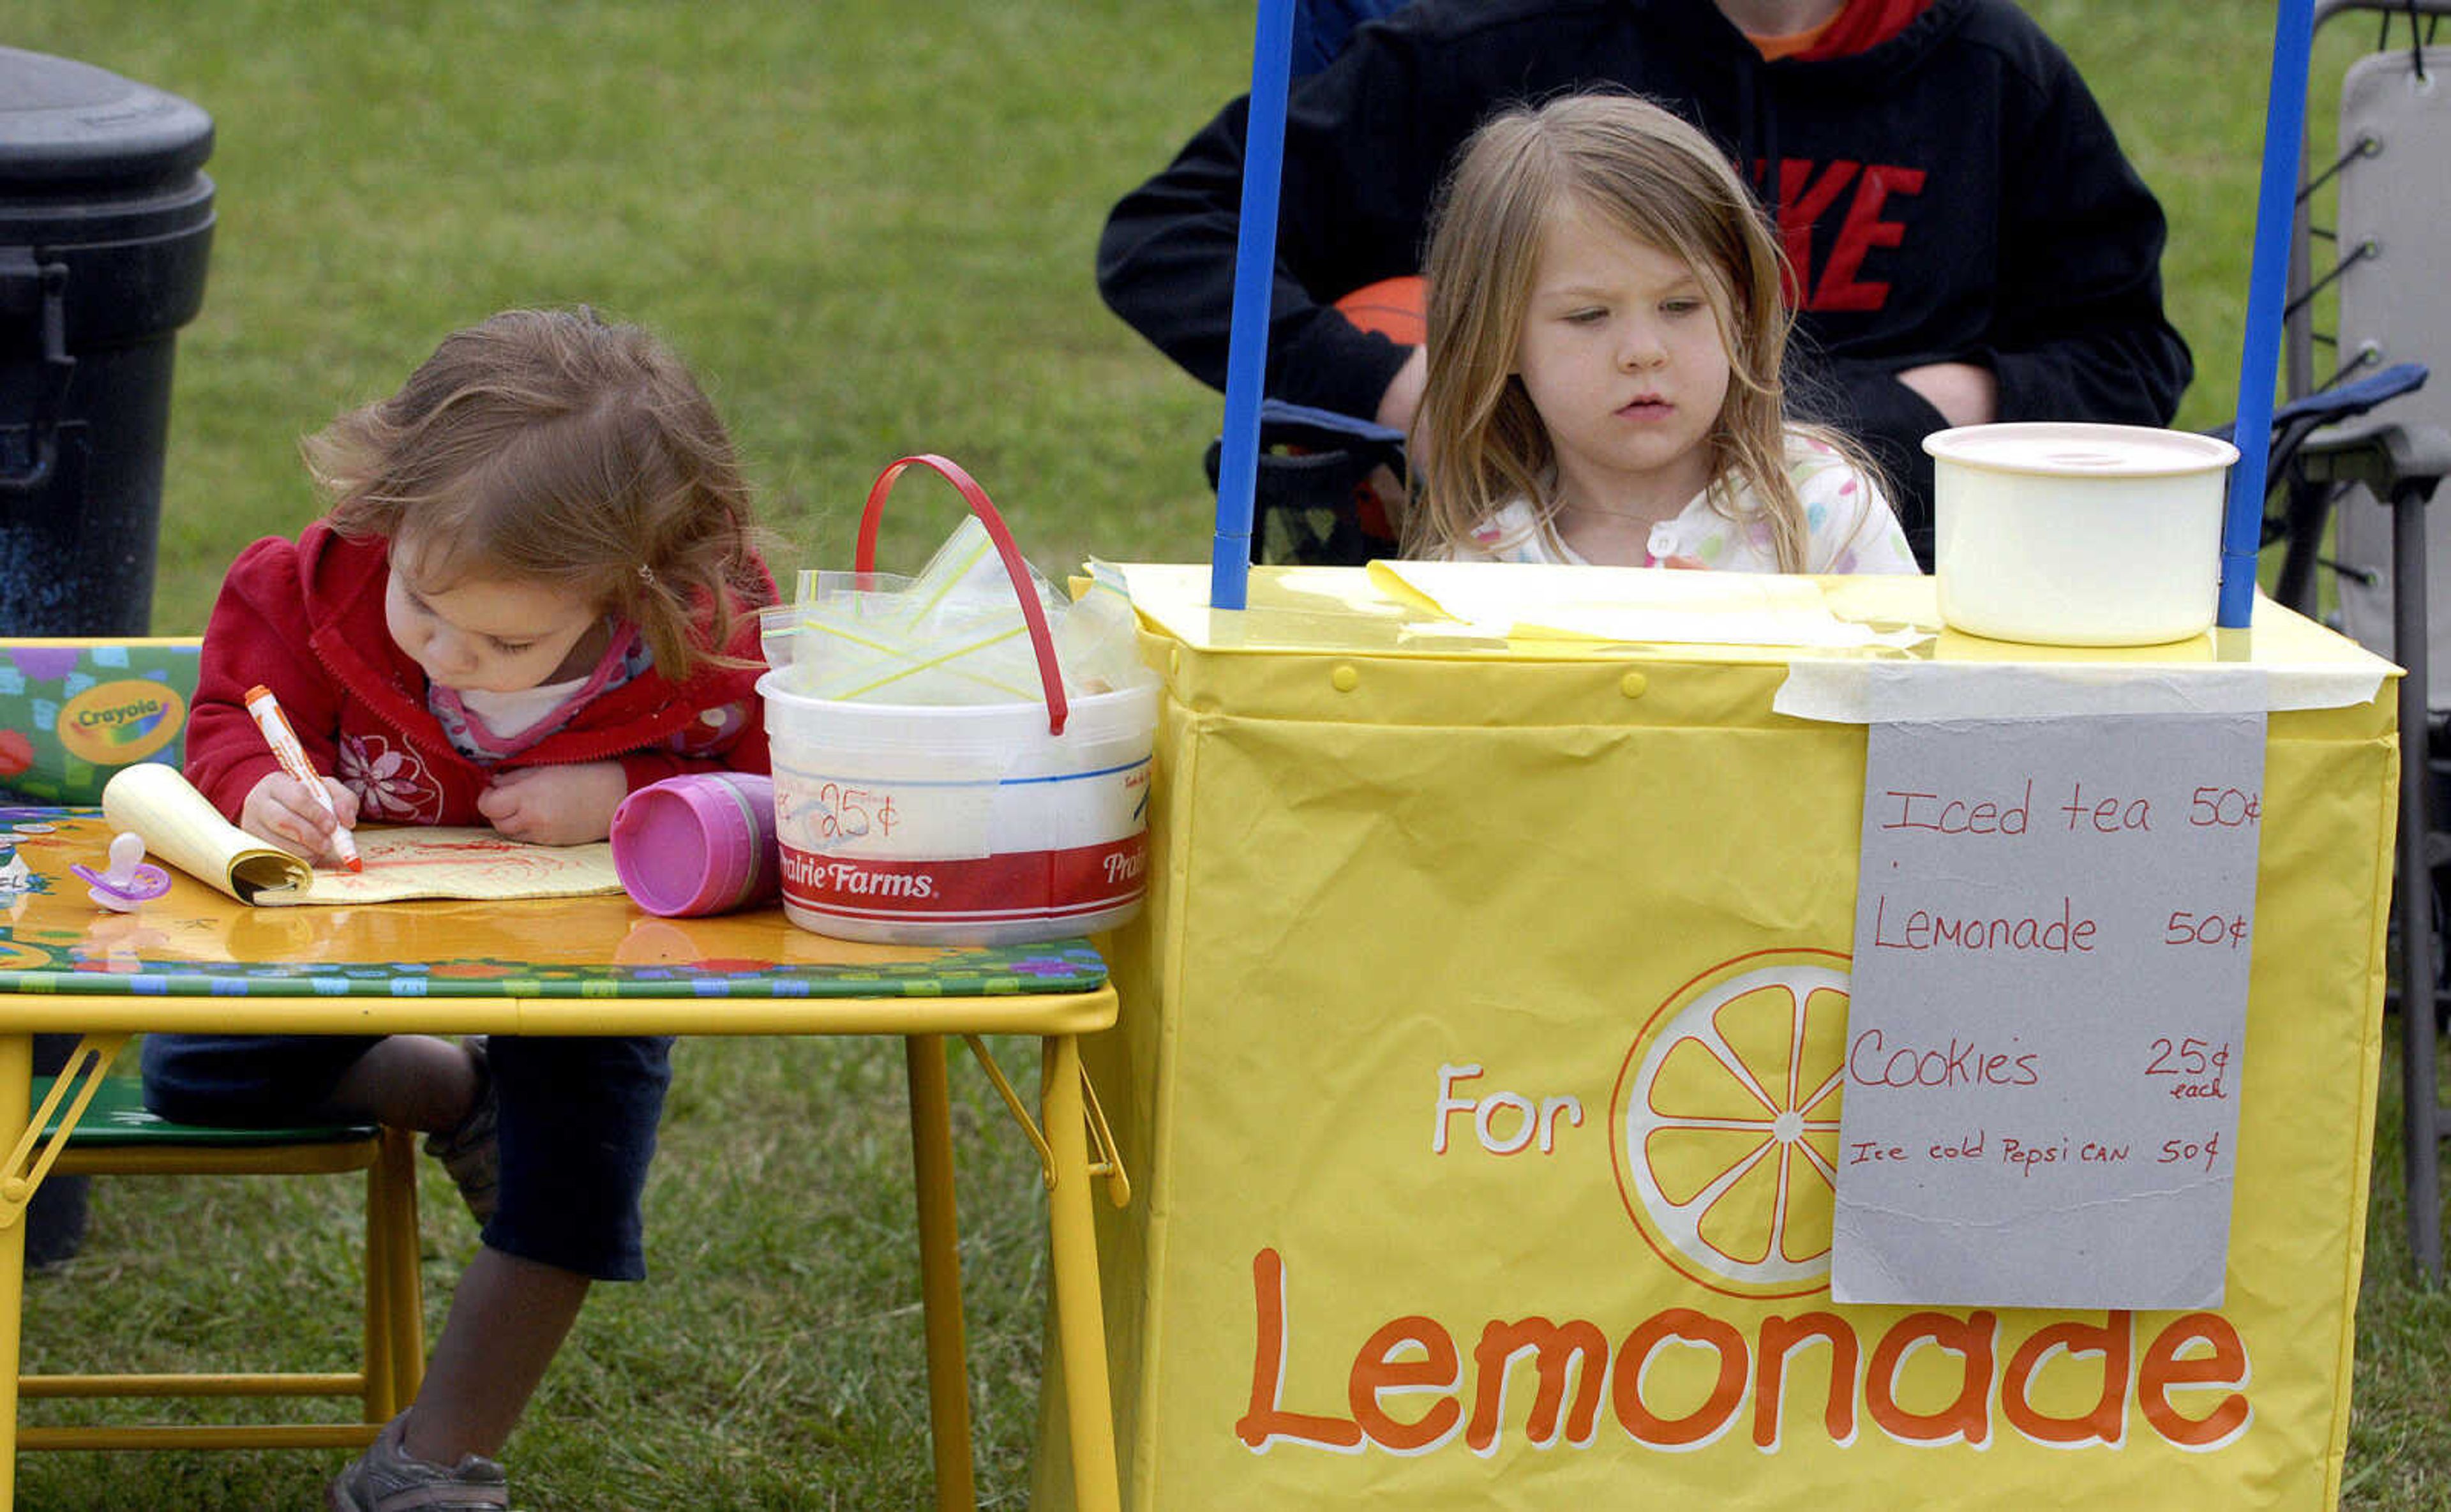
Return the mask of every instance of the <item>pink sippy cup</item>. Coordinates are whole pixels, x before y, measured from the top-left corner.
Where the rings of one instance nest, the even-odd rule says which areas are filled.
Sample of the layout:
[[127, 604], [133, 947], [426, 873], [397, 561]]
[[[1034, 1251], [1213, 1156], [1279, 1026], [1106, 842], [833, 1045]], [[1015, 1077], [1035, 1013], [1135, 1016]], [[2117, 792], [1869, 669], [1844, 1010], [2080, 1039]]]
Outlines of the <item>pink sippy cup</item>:
[[617, 873], [625, 891], [644, 911], [665, 916], [711, 914], [761, 903], [780, 894], [780, 869], [773, 782], [763, 776], [720, 771], [670, 777], [631, 793], [613, 814], [610, 837]]

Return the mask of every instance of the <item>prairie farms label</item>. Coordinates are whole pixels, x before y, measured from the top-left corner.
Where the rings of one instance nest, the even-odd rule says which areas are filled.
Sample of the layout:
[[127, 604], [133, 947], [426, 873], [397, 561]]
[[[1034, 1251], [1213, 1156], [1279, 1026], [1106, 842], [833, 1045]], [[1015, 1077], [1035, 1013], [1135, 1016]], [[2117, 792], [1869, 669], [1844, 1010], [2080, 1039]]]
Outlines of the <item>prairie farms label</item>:
[[785, 900], [805, 911], [835, 919], [884, 922], [919, 919], [946, 923], [991, 923], [1009, 920], [1086, 917], [1137, 901], [1146, 886], [1146, 835], [1137, 833], [1118, 840], [1064, 850], [999, 854], [978, 858], [898, 862], [826, 857], [786, 848], [782, 859]]

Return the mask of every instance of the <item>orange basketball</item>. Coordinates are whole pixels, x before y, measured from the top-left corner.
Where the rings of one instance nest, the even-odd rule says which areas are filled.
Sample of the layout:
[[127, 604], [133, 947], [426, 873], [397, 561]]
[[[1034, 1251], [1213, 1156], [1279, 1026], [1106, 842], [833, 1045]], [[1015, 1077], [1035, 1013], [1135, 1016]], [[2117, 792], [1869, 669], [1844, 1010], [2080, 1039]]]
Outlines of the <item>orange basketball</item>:
[[1426, 280], [1416, 274], [1384, 279], [1353, 291], [1337, 301], [1334, 307], [1358, 328], [1381, 334], [1401, 344], [1420, 345], [1425, 341]]

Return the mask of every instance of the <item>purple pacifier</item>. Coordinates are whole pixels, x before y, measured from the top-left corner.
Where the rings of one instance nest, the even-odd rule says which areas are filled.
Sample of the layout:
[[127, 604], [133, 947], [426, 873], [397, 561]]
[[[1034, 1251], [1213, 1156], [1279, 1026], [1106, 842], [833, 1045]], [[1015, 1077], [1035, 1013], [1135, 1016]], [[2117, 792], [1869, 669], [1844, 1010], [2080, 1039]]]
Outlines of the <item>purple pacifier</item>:
[[115, 912], [131, 912], [143, 903], [160, 897], [169, 890], [170, 878], [163, 867], [144, 862], [146, 848], [141, 836], [132, 832], [121, 832], [113, 837], [108, 850], [108, 863], [106, 872], [98, 873], [83, 865], [72, 864], [69, 870], [90, 884], [88, 894], [97, 905]]

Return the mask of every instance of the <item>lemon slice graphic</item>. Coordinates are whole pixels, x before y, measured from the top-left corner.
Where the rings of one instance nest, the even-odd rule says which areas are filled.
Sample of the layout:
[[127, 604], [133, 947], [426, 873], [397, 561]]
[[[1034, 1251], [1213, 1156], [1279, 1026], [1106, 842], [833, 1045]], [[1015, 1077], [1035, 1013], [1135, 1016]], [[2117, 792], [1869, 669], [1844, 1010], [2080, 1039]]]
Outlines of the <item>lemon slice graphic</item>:
[[1687, 1278], [1723, 1294], [1758, 1298], [1800, 1295], [1827, 1286], [1849, 984], [1845, 956], [1816, 950], [1749, 953], [1688, 982], [1655, 1013], [1630, 1053], [1615, 1096], [1613, 1154], [1626, 1208], [1650, 1246]]

